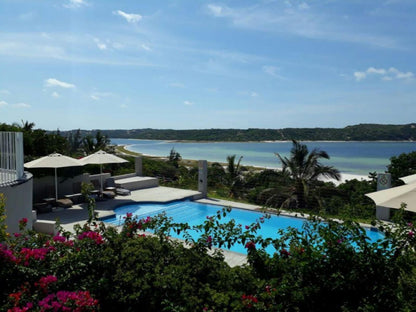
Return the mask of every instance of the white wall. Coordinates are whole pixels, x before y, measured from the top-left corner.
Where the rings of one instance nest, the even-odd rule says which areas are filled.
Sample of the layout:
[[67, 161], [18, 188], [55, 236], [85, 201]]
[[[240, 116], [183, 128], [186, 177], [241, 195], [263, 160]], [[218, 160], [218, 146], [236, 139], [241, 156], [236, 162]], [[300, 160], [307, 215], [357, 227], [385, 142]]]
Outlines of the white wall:
[[32, 174], [26, 172], [26, 179], [23, 183], [12, 186], [6, 186], [0, 187], [0, 193], [4, 194], [6, 203], [5, 207], [6, 213], [6, 218], [7, 232], [11, 233], [19, 232], [19, 227], [18, 222], [23, 218], [28, 218], [28, 223], [27, 227], [32, 228], [33, 219], [32, 212], [32, 203], [33, 183]]

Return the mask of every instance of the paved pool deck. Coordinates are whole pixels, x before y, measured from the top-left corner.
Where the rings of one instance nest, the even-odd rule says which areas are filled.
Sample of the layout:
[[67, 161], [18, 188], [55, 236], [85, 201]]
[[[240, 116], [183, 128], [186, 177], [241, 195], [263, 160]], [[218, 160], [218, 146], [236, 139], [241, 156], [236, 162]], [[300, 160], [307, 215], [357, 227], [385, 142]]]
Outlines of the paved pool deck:
[[[213, 204], [221, 206], [229, 206], [246, 209], [255, 210], [262, 208], [257, 206], [234, 202], [215, 199], [203, 198], [201, 193], [197, 191], [187, 190], [160, 186], [132, 191], [130, 195], [124, 196], [119, 195], [114, 198], [103, 201], [97, 201], [95, 210], [98, 214], [98, 218], [102, 218], [114, 215], [114, 209], [121, 205], [139, 202], [153, 202], [164, 203], [177, 200], [192, 199], [199, 202]], [[58, 220], [63, 228], [67, 231], [73, 232], [75, 224], [84, 225], [88, 217], [87, 204], [83, 203], [67, 208], [56, 208], [51, 212], [37, 215], [38, 220], [47, 220], [54, 221]], [[246, 255], [230, 251], [224, 250], [225, 261], [232, 267], [242, 265], [247, 263]]]

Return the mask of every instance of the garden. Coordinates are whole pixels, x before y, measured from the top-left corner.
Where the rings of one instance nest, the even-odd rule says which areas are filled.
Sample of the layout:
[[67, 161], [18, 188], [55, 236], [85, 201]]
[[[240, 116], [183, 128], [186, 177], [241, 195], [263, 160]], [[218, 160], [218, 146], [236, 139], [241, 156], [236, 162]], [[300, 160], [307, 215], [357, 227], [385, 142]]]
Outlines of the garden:
[[[232, 221], [225, 223], [219, 222], [229, 211], [224, 207], [199, 226], [191, 227], [187, 224], [176, 224], [164, 215], [138, 220], [127, 213], [123, 228], [118, 229], [93, 219], [76, 228], [74, 233], [62, 231], [56, 236], [35, 233], [27, 229], [27, 220], [23, 219], [19, 222], [21, 232], [9, 235], [1, 227], [0, 264], [0, 311], [240, 311], [413, 311], [416, 301], [416, 280], [415, 227], [396, 214], [395, 227], [377, 225], [385, 234], [385, 238], [374, 243], [366, 239], [365, 232], [356, 222], [341, 223], [313, 218], [300, 230], [290, 228], [281, 232], [278, 239], [259, 237], [255, 234], [262, 223], [261, 218], [251, 225], [242, 226]], [[247, 265], [231, 268], [224, 260], [220, 247], [241, 243], [248, 249]], [[179, 242], [169, 237], [173, 232], [185, 234], [186, 242]], [[194, 229], [202, 234], [195, 240], [186, 233]], [[272, 244], [276, 251], [272, 256], [263, 249]], [[147, 234], [150, 228], [154, 234]]]

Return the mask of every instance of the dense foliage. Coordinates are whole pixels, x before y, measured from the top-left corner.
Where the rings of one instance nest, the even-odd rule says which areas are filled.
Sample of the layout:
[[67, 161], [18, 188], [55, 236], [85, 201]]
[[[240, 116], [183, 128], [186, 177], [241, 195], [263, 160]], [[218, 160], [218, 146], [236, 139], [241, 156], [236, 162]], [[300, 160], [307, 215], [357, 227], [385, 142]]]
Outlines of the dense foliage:
[[56, 132], [52, 132], [40, 129], [34, 129], [35, 124], [27, 121], [25, 123], [23, 120], [21, 124], [15, 123], [11, 125], [0, 123], [0, 131], [21, 132], [23, 133], [23, 139], [25, 158], [26, 161], [42, 156], [48, 155], [52, 153], [60, 153], [65, 155], [69, 155], [74, 157], [83, 156], [93, 153], [101, 149], [106, 150], [110, 142], [109, 138], [102, 134], [99, 130], [95, 131], [94, 135], [82, 135], [80, 130], [62, 133], [58, 130]]
[[387, 167], [389, 173], [391, 173], [392, 179], [392, 185], [402, 185], [403, 183], [399, 178], [410, 175], [416, 174], [416, 151], [408, 153], [403, 153], [397, 156], [390, 157], [390, 163]]
[[[343, 224], [312, 220], [301, 230], [290, 229], [280, 232], [277, 239], [257, 237], [255, 233], [265, 219], [261, 218], [252, 224], [242, 225], [234, 222], [222, 223], [222, 217], [227, 213], [225, 209], [212, 216], [208, 216], [203, 224], [192, 227], [186, 224], [175, 224], [163, 215], [139, 220], [127, 214], [121, 232], [94, 221], [81, 227], [77, 226], [75, 235], [65, 232], [52, 236], [42, 235], [27, 231], [16, 234], [0, 244], [0, 310], [5, 311], [150, 311], [413, 311], [416, 299], [416, 280], [415, 229], [413, 225], [402, 222], [397, 223], [393, 231], [389, 228], [383, 228], [386, 234], [385, 239], [377, 242], [367, 241], [364, 230], [356, 224], [348, 222]], [[223, 247], [234, 244], [244, 244], [248, 252], [248, 265], [231, 268], [224, 261], [221, 251], [212, 252], [214, 246]], [[172, 232], [183, 232], [187, 238], [188, 246], [169, 238]], [[267, 254], [263, 248], [269, 245], [274, 246], [276, 252], [272, 255]], [[194, 240], [188, 234], [189, 230], [198, 231], [201, 238]], [[141, 231], [153, 229], [155, 235], [150, 236]], [[20, 220], [21, 229], [25, 228], [27, 220]]]
[[[111, 138], [125, 138], [138, 139], [161, 140], [184, 140], [207, 141], [242, 141], [287, 140], [319, 140], [360, 141], [389, 140], [395, 141], [400, 140], [416, 140], [416, 124], [396, 125], [370, 124], [361, 124], [338, 128], [294, 128], [272, 129], [259, 129], [255, 128], [245, 129], [197, 129], [185, 130], [163, 129], [146, 129], [116, 130], [102, 130], [103, 134]], [[95, 135], [96, 130], [81, 130], [82, 135]]]

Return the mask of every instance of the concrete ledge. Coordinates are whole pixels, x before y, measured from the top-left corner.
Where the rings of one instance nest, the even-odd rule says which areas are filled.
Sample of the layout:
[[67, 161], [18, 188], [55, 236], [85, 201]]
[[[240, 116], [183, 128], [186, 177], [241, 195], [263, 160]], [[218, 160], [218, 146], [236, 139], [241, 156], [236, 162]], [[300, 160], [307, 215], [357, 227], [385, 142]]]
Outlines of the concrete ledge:
[[56, 223], [55, 221], [47, 220], [36, 220], [33, 224], [33, 230], [37, 231], [36, 232], [49, 234], [54, 235], [56, 235], [58, 231], [56, 227]]
[[137, 176], [136, 173], [130, 173], [126, 174], [114, 176], [112, 177], [116, 180], [123, 179], [132, 177], [136, 177]]
[[149, 188], [158, 186], [158, 180], [157, 178], [149, 177], [144, 177], [135, 176], [127, 178], [114, 180], [117, 187], [124, 188], [130, 190], [130, 191], [135, 190]]

